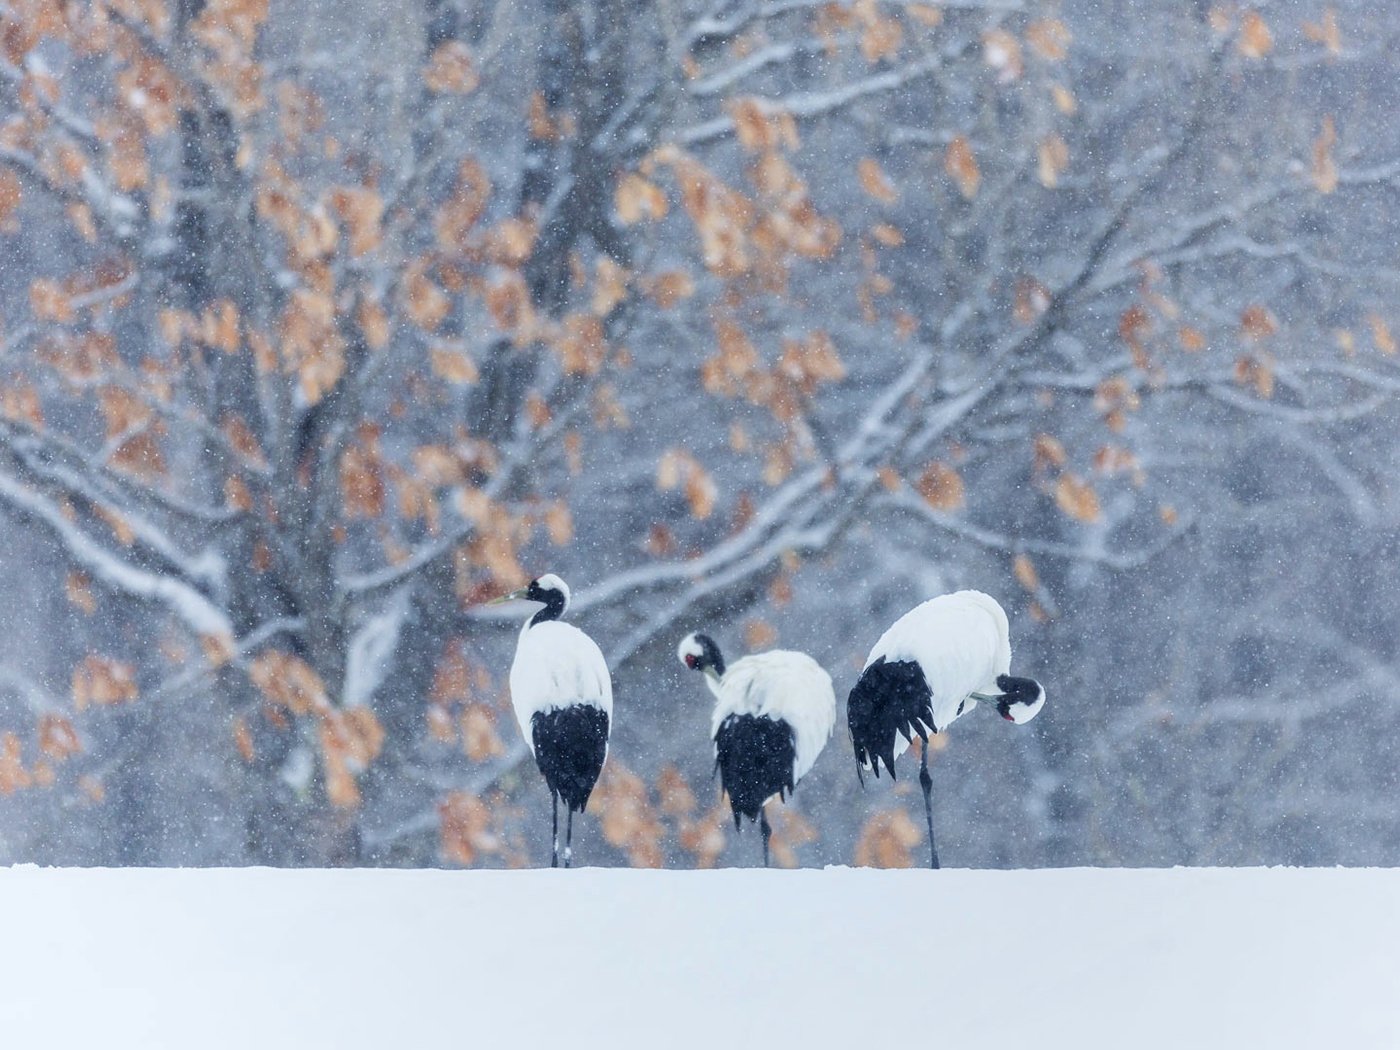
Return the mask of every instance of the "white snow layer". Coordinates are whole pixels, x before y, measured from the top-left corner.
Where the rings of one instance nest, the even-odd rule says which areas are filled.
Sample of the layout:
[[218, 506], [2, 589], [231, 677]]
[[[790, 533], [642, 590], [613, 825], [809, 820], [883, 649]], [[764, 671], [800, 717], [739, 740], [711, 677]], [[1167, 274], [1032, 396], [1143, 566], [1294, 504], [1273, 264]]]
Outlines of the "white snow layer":
[[513, 871], [40, 869], [0, 869], [0, 1030], [8, 1046], [172, 1048], [699, 1047], [733, 1050], [750, 1047], [1089, 1048], [1400, 1047], [1400, 869], [942, 870]]

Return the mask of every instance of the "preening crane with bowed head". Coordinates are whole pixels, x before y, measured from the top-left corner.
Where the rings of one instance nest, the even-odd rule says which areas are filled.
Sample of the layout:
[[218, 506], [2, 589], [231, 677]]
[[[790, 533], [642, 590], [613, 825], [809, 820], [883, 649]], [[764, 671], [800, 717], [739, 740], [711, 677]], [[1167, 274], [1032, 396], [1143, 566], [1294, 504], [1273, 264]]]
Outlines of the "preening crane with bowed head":
[[701, 672], [715, 699], [711, 733], [717, 769], [730, 802], [737, 830], [743, 816], [760, 822], [765, 867], [769, 862], [770, 827], [764, 805], [774, 796], [784, 800], [810, 770], [832, 733], [837, 712], [831, 677], [811, 657], [796, 651], [776, 650], [747, 656], [728, 666], [715, 642], [706, 634], [693, 633], [685, 637], [678, 646], [678, 659], [690, 670]]
[[860, 779], [868, 768], [879, 777], [881, 762], [894, 779], [894, 761], [918, 736], [922, 745], [920, 782], [925, 802], [932, 868], [939, 866], [933, 830], [930, 775], [927, 762], [928, 734], [944, 732], [952, 722], [981, 702], [993, 703], [1004, 719], [1023, 725], [1037, 716], [1045, 702], [1045, 691], [1037, 680], [1009, 675], [1011, 656], [1007, 615], [995, 599], [979, 591], [966, 590], [930, 599], [901, 617], [878, 639], [848, 700], [848, 722]]

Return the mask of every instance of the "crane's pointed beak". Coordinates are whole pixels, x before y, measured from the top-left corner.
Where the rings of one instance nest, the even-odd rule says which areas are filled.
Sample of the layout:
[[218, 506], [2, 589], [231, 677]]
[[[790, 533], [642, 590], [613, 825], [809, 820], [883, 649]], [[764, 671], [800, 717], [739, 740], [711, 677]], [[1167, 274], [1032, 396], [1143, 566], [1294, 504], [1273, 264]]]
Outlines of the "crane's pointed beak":
[[495, 606], [526, 597], [527, 589], [521, 589], [487, 601], [484, 604], [488, 606]]

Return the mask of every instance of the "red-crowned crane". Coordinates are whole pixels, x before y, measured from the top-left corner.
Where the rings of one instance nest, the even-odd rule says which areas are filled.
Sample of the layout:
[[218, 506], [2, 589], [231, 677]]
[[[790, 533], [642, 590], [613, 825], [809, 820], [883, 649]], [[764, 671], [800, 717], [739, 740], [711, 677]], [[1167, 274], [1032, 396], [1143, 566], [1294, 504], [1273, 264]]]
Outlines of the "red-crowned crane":
[[706, 683], [716, 699], [711, 729], [716, 765], [723, 789], [728, 795], [737, 830], [742, 816], [760, 822], [764, 862], [768, 866], [771, 828], [763, 808], [774, 795], [784, 800], [812, 767], [835, 727], [836, 705], [832, 682], [827, 672], [810, 657], [795, 651], [775, 650], [744, 657], [728, 667], [716, 643], [704, 633], [686, 635], [678, 647], [678, 657], [687, 668], [704, 673]]
[[553, 807], [553, 867], [559, 867], [559, 803], [561, 796], [567, 808], [567, 825], [564, 848], [564, 868], [571, 867], [573, 814], [584, 810], [606, 759], [613, 703], [609, 671], [600, 648], [584, 632], [560, 619], [568, 608], [571, 593], [562, 579], [550, 573], [532, 581], [527, 587], [493, 600], [492, 605], [520, 598], [544, 604], [522, 627], [509, 677], [512, 704], [522, 733], [551, 792]]
[[1032, 720], [1045, 704], [1045, 690], [1035, 679], [1010, 676], [1009, 626], [1006, 614], [996, 600], [979, 591], [966, 590], [933, 598], [900, 617], [877, 641], [848, 700], [848, 721], [860, 778], [867, 767], [878, 777], [882, 761], [893, 780], [895, 759], [919, 736], [922, 744], [920, 783], [924, 797], [933, 869], [940, 867], [933, 832], [930, 776], [927, 763], [928, 734], [943, 732], [953, 721], [981, 701], [995, 704], [1003, 718], [1021, 725]]

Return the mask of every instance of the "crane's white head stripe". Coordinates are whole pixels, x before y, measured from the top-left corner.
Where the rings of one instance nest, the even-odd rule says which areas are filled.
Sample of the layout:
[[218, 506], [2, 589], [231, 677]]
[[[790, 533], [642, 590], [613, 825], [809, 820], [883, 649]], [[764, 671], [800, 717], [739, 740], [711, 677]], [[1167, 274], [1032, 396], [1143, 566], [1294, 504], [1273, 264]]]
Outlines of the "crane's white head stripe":
[[550, 591], [562, 593], [566, 608], [570, 600], [571, 595], [567, 584], [557, 575], [550, 573], [537, 578], [534, 582], [535, 586], [544, 591]]
[[677, 651], [678, 658], [683, 665], [693, 670], [704, 655], [704, 649], [695, 633], [690, 633], [679, 644]]

